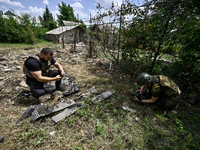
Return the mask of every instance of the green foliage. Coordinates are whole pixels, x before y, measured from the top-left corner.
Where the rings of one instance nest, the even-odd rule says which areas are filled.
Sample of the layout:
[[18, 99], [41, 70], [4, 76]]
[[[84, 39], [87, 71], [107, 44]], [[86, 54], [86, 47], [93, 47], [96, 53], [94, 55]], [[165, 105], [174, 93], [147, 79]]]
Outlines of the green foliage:
[[[3, 43], [22, 43], [33, 44], [33, 43], [38, 41], [38, 39], [45, 39], [45, 34], [47, 31], [47, 29], [43, 27], [38, 26], [36, 22], [36, 18], [33, 18], [31, 21], [31, 15], [27, 13], [26, 13], [23, 14], [22, 12], [21, 17], [17, 17], [17, 15], [15, 20], [11, 15], [9, 18], [4, 18], [0, 16], [0, 33], [1, 31], [0, 38], [0, 42]], [[51, 28], [55, 28], [56, 27], [55, 22], [50, 22], [50, 26]]]
[[81, 26], [85, 29], [88, 27], [83, 23], [81, 23], [80, 26]]
[[48, 28], [49, 30], [53, 30], [53, 29], [57, 28], [57, 25], [55, 21], [49, 21], [48, 24]]
[[43, 17], [39, 16], [40, 24], [41, 22], [42, 26], [48, 29], [48, 31], [53, 29], [57, 28], [57, 25], [53, 18], [53, 16], [51, 12], [49, 10], [47, 6], [46, 7], [46, 8], [43, 14]]
[[45, 34], [47, 31], [47, 29], [42, 27], [38, 27], [34, 29], [35, 36], [39, 39], [45, 39]]
[[186, 68], [187, 66], [187, 70], [193, 73], [198, 74], [200, 73], [200, 69], [199, 62], [196, 60], [200, 60], [200, 37], [199, 39], [200, 32], [200, 28], [195, 31], [196, 32], [192, 31], [193, 32], [194, 32], [186, 41], [185, 45], [182, 50], [182, 53], [180, 55], [181, 61], [182, 59], [182, 63]]
[[95, 126], [96, 132], [99, 136], [100, 135], [104, 132], [104, 128], [102, 126], [98, 125], [99, 126]]
[[70, 5], [66, 5], [66, 3], [62, 2], [62, 4], [58, 4], [60, 15], [57, 15], [58, 19], [59, 20], [57, 20], [60, 25], [62, 22], [62, 20], [68, 21], [77, 22], [77, 20], [74, 14], [73, 6], [72, 8]]
[[7, 42], [12, 43], [10, 42], [14, 43], [18, 43], [25, 42], [26, 36], [27, 31], [12, 17], [8, 18], [10, 19], [0, 17], [0, 30], [1, 34], [0, 37], [0, 41], [5, 43]]
[[[38, 129], [34, 128], [32, 129], [31, 129], [27, 132], [23, 132], [19, 134], [16, 138], [16, 141], [19, 142], [27, 142], [32, 145], [34, 145], [34, 147], [36, 147], [44, 142], [45, 139], [47, 139], [45, 130], [41, 128]], [[35, 140], [32, 140], [33, 139]]]

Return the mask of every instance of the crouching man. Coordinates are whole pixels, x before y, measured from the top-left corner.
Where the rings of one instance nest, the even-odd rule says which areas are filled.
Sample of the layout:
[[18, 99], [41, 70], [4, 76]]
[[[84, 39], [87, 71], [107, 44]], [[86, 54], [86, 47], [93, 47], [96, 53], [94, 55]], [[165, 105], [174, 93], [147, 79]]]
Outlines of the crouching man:
[[[143, 73], [139, 74], [136, 80], [137, 84], [140, 85], [141, 85], [141, 89], [136, 91], [137, 92], [142, 93], [142, 97], [143, 96], [146, 98], [140, 101], [135, 95], [133, 98], [135, 100], [144, 103], [149, 103], [149, 105], [153, 110], [166, 109], [174, 109], [176, 105], [180, 102], [181, 99], [179, 95], [180, 95], [181, 92], [180, 92], [179, 88], [172, 79], [163, 75], [158, 75], [152, 76], [146, 73]], [[147, 90], [145, 92], [141, 92], [145, 89]]]
[[[57, 63], [53, 57], [53, 51], [49, 48], [43, 48], [40, 53], [40, 54], [30, 56], [26, 59], [24, 63], [23, 70], [24, 74], [26, 74], [26, 82], [30, 89], [31, 94], [35, 97], [38, 98], [43, 95], [47, 93], [47, 92], [44, 88], [44, 82], [55, 81], [56, 81], [56, 90], [59, 90], [64, 91], [64, 88], [60, 87], [61, 83], [61, 79], [65, 74], [64, 70], [63, 72], [63, 68], [58, 62]], [[59, 70], [49, 70], [49, 69], [51, 65], [53, 65]]]

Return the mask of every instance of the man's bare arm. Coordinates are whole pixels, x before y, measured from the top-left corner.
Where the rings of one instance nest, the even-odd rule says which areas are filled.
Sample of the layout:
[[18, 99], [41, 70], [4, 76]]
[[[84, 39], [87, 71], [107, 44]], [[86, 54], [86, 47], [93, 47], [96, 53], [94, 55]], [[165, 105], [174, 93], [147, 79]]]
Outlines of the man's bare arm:
[[[153, 103], [159, 98], [157, 97], [153, 97], [152, 95], [151, 99], [143, 100], [142, 101], [142, 102], [147, 103]], [[132, 98], [135, 100], [141, 102], [136, 96]]]
[[142, 101], [142, 102], [147, 103], [153, 103], [159, 98], [157, 97], [153, 97], [152, 95], [151, 99], [143, 100]]
[[30, 73], [38, 80], [36, 81], [43, 82], [55, 81], [59, 81], [61, 79], [60, 75], [58, 75], [55, 77], [50, 77], [42, 76], [42, 75], [41, 71], [35, 71]]
[[64, 72], [63, 69], [63, 67], [61, 65], [61, 63], [60, 65], [57, 61], [54, 65], [55, 67], [59, 69], [59, 71]]
[[65, 75], [65, 73], [62, 66], [61, 67], [61, 63], [60, 65], [57, 61], [54, 65], [55, 67], [59, 69], [60, 72], [61, 70], [61, 75]]

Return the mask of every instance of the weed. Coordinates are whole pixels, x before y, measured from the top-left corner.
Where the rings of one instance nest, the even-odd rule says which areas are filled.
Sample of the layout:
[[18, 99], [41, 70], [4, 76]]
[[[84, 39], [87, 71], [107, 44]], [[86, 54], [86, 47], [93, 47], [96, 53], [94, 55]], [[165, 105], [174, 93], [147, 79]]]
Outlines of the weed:
[[82, 117], [82, 116], [87, 114], [85, 110], [83, 109], [77, 109], [76, 114], [81, 117]]
[[31, 144], [36, 147], [37, 146], [41, 144], [45, 139], [49, 139], [47, 138], [49, 137], [45, 136], [46, 133], [44, 129], [40, 128], [35, 128], [31, 129], [31, 130], [27, 132], [23, 132], [18, 135], [16, 139], [17, 142], [29, 142], [27, 143]]
[[96, 132], [99, 136], [100, 135], [103, 133], [104, 128], [101, 126], [95, 126]]
[[176, 119], [176, 123], [178, 126], [179, 127], [175, 127], [176, 132], [177, 134], [181, 132], [184, 133], [185, 131], [183, 127], [182, 122], [178, 119]]
[[23, 132], [19, 134], [16, 139], [17, 143], [21, 138], [23, 138], [28, 134], [25, 132]]
[[69, 117], [65, 119], [65, 122], [67, 122], [68, 126], [71, 127], [73, 126], [75, 121], [74, 120], [72, 117]]
[[109, 109], [112, 109], [113, 108], [113, 104], [112, 103], [108, 103], [106, 107]]

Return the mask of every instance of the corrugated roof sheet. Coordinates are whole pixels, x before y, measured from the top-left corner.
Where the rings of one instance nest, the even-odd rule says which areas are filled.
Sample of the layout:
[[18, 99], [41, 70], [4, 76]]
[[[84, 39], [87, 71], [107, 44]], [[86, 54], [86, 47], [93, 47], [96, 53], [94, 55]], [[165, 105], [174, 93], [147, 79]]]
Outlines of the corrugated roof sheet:
[[69, 30], [71, 30], [79, 26], [80, 25], [75, 25], [77, 26], [62, 26], [47, 32], [45, 33], [48, 34], [58, 35]]

